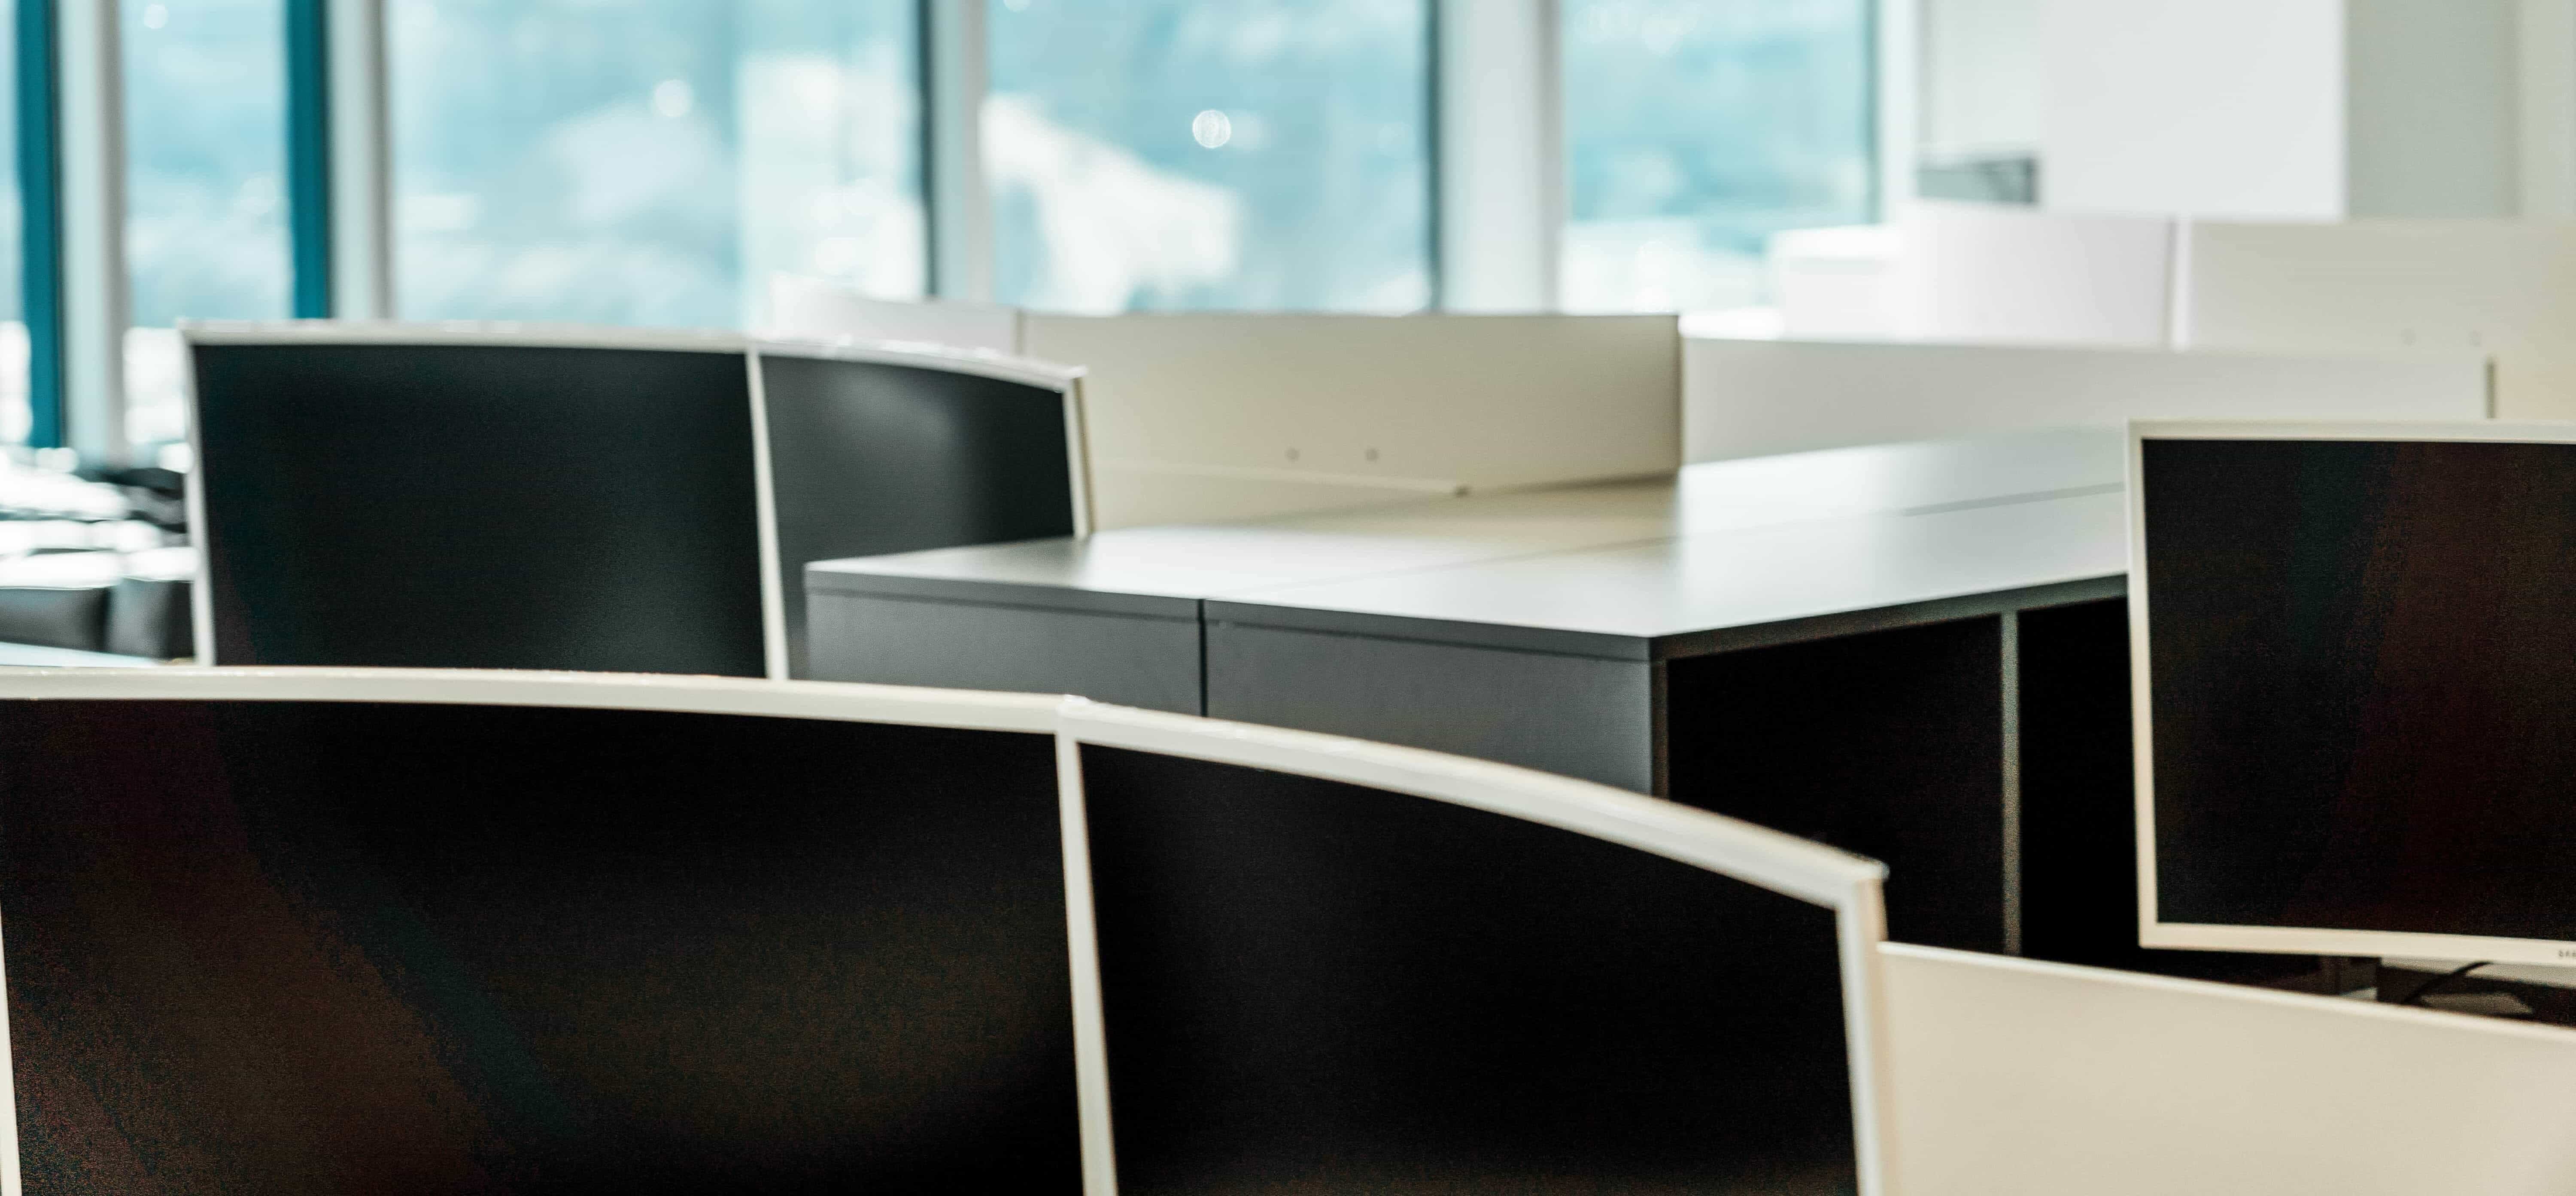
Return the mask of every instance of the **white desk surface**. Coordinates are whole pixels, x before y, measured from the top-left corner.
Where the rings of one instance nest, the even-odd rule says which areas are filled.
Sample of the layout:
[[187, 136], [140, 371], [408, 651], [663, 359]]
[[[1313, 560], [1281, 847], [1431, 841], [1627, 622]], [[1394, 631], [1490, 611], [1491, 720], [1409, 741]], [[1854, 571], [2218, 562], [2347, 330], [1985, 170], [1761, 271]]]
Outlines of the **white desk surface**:
[[[2124, 483], [2125, 439], [2106, 429], [2065, 429], [1964, 439], [1863, 447], [1699, 464], [1653, 479], [1462, 496], [1244, 523], [1122, 529], [1091, 536], [939, 550], [812, 564], [807, 577], [815, 588], [874, 595], [1187, 617], [1202, 598], [1265, 601], [1281, 590], [1367, 609], [1381, 598], [1325, 593], [1336, 583], [1579, 552], [1633, 570], [1658, 553], [1704, 561], [1713, 550], [1647, 546], [1759, 529], [1889, 515], [1917, 516], [2005, 501], [2114, 496]], [[1707, 571], [1696, 566], [1657, 584], [1691, 586]], [[1557, 600], [1532, 599], [1531, 611], [1560, 608], [1576, 594]], [[1625, 547], [1640, 555], [1600, 554]]]

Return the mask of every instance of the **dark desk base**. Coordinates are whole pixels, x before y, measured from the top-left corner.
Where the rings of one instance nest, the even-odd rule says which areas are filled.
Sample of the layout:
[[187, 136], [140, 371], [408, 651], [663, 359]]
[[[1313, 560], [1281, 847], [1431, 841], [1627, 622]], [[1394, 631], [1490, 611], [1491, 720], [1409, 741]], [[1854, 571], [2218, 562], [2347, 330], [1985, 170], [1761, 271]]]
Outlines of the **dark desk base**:
[[825, 679], [1080, 693], [1104, 701], [1366, 738], [1518, 764], [1660, 795], [1838, 845], [1888, 862], [1890, 934], [1899, 940], [2160, 973], [2208, 975], [2276, 965], [2137, 948], [2126, 599], [2100, 597], [2113, 581], [2028, 595], [2022, 608], [1667, 659], [1618, 659], [1237, 622], [1217, 612], [1194, 619], [815, 592], [811, 609], [815, 675]]

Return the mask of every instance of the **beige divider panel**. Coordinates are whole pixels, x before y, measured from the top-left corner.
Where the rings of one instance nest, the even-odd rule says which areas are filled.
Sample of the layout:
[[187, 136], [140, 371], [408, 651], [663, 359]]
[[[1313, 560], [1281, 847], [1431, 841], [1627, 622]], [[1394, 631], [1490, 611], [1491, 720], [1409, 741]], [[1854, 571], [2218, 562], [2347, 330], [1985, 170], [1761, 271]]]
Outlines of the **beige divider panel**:
[[2487, 362], [2470, 352], [2335, 356], [2052, 347], [1690, 339], [1684, 349], [1686, 456], [1693, 461], [2070, 425], [2119, 425], [2132, 418], [2253, 419], [2475, 420], [2488, 413]]
[[2497, 417], [2509, 419], [2576, 419], [2576, 221], [2385, 220], [2330, 224], [2190, 223], [2183, 227], [2179, 340], [2196, 348], [2367, 351], [2425, 349], [2486, 352], [2495, 359]]
[[1899, 211], [1895, 224], [1902, 246], [1895, 275], [1900, 313], [1897, 334], [1908, 340], [2086, 344], [2160, 348], [2167, 344], [2174, 223], [2171, 218], [2061, 213], [2024, 206], [1918, 200]]
[[1031, 357], [1083, 367], [1097, 527], [1248, 517], [1378, 503], [1472, 490], [1591, 480], [1668, 471], [1680, 463], [1678, 322], [1671, 316], [1420, 315], [1399, 317], [1257, 313], [1144, 314], [1098, 317], [1028, 314], [1023, 349]]
[[1912, 1196], [2166, 1196], [2316, 1193], [2337, 1196], [2420, 1196], [2428, 1192], [2539, 1196], [2576, 1192], [2576, 1031], [2346, 1000], [1893, 945], [1882, 947], [1890, 1020], [1888, 1069], [1895, 1166], [1890, 1190]]

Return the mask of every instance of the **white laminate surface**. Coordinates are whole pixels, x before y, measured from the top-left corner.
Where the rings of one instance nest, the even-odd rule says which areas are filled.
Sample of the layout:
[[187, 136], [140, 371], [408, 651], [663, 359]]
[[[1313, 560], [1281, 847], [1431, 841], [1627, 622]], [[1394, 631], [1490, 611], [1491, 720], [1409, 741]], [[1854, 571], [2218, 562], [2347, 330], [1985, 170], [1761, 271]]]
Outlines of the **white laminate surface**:
[[2120, 575], [2126, 568], [2125, 496], [2113, 491], [1909, 513], [1881, 513], [1730, 530], [1627, 545], [1270, 588], [1228, 596], [1235, 613], [1245, 604], [1403, 619], [1545, 629], [1648, 639], [2011, 591]]
[[2007, 500], [2115, 495], [2124, 478], [2124, 438], [2117, 430], [2057, 429], [1970, 439], [1875, 446], [1703, 464], [1652, 479], [1478, 494], [1252, 522], [1122, 529], [1089, 537], [935, 550], [820, 564], [817, 572], [861, 590], [877, 578], [934, 584], [951, 595], [979, 586], [1192, 599], [1274, 594], [1283, 588], [1571, 553], [1634, 546], [1719, 534], [1892, 513], [1922, 513]]

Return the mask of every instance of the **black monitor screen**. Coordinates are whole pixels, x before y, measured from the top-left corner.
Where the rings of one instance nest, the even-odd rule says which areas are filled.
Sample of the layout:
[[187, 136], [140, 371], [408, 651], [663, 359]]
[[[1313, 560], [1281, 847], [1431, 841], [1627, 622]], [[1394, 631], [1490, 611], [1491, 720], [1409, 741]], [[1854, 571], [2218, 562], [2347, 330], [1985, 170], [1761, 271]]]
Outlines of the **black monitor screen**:
[[1850, 1193], [1856, 1181], [1835, 913], [1688, 865], [1551, 827], [1411, 796], [1221, 764], [1094, 747], [1083, 749], [1116, 1159], [1127, 1196], [1214, 1192], [1527, 1193]]
[[2143, 447], [2157, 916], [2163, 922], [2576, 940], [2576, 525], [2576, 444], [2148, 439]]
[[53, 701], [0, 703], [0, 890], [18, 1124], [28, 1192], [284, 1194], [1078, 1191], [1079, 1183], [1067, 947], [1052, 740], [1036, 735], [685, 713], [377, 704]]
[[803, 566], [821, 560], [1069, 535], [1076, 532], [1064, 394], [1056, 390], [963, 372], [907, 365], [763, 354], [762, 362], [792, 676], [806, 676]]
[[765, 649], [748, 371], [743, 353], [496, 345], [198, 345], [195, 365], [216, 662], [227, 665], [471, 667], [764, 675]]

